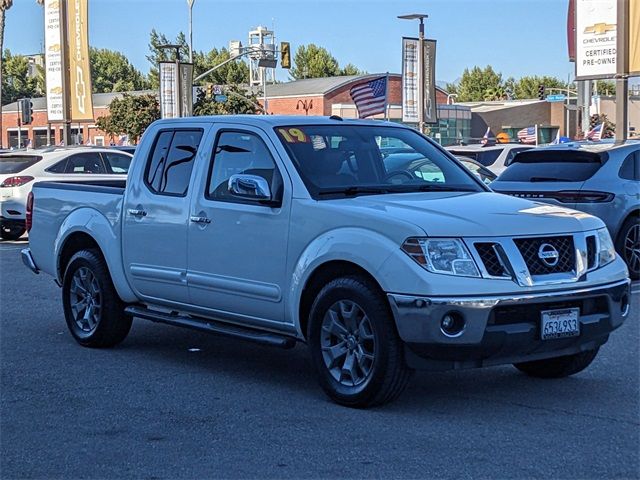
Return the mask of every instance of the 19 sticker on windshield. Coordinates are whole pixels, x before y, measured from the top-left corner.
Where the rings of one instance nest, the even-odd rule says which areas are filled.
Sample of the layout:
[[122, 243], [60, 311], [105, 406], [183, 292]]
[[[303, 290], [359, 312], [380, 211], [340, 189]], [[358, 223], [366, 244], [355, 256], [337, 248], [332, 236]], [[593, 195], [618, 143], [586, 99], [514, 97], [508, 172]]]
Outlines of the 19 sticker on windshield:
[[309, 143], [309, 138], [303, 131], [298, 128], [279, 128], [278, 131], [283, 138], [284, 138], [287, 143]]

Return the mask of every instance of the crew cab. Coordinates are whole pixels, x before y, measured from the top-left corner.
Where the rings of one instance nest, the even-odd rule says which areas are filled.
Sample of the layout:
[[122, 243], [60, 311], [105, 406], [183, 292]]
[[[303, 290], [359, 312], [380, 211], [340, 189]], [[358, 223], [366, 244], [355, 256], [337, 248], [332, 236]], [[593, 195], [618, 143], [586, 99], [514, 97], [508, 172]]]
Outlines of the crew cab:
[[[217, 116], [162, 120], [150, 125], [136, 150], [127, 181], [98, 184], [36, 183], [29, 199], [30, 246], [22, 251], [23, 262], [33, 271], [50, 273], [61, 286], [66, 325], [78, 344], [89, 347], [111, 347], [125, 340], [134, 317], [286, 348], [306, 342], [322, 388], [337, 403], [358, 408], [385, 403], [399, 396], [415, 368], [443, 370], [509, 364], [535, 377], [564, 377], [584, 370], [630, 311], [630, 286], [626, 265], [617, 255], [603, 221], [582, 212], [494, 193], [436, 143], [409, 128], [380, 121], [344, 120], [339, 117]], [[421, 155], [426, 163], [417, 171], [387, 169], [381, 151], [387, 145], [399, 145]]]

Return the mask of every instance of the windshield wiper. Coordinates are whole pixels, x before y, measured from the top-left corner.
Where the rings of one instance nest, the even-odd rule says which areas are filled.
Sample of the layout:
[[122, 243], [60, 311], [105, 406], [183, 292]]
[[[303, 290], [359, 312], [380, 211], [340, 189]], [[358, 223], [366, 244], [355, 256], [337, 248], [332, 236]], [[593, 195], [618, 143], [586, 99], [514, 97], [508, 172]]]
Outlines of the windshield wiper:
[[433, 184], [421, 184], [419, 185], [397, 185], [390, 189], [391, 192], [417, 192], [436, 191], [451, 192], [455, 191], [468, 192], [476, 192], [479, 190], [471, 188], [462, 186], [449, 185]]
[[348, 187], [340, 188], [323, 188], [318, 191], [318, 195], [324, 195], [343, 194], [347, 196], [362, 194], [378, 194], [389, 193], [390, 191], [389, 189], [380, 187], [373, 187], [353, 186]]

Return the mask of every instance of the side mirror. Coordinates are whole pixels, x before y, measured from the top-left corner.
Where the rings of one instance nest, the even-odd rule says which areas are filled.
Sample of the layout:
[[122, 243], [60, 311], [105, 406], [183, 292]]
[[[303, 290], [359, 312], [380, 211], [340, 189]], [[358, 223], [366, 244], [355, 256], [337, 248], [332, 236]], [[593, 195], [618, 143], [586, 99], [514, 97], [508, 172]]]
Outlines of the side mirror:
[[235, 174], [230, 177], [228, 183], [228, 190], [232, 195], [249, 200], [262, 201], [272, 201], [272, 195], [268, 182], [260, 176], [247, 174]]

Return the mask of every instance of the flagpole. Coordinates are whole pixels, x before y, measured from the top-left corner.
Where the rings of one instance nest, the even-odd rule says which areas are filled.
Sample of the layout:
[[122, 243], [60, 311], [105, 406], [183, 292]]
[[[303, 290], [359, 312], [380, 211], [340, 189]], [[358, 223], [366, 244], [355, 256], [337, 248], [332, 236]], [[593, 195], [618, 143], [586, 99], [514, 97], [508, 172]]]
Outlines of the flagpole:
[[389, 91], [389, 73], [387, 70], [386, 74], [385, 93], [385, 113], [384, 120], [387, 121], [389, 120], [389, 99], [388, 95]]

